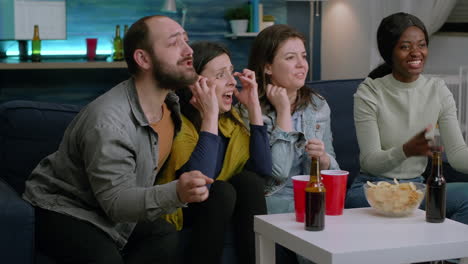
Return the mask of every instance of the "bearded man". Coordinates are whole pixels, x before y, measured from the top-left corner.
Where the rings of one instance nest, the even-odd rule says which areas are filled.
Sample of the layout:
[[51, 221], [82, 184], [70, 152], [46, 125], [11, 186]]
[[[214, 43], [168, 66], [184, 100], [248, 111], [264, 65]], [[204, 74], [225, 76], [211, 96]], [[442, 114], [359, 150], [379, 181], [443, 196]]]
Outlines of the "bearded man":
[[119, 84], [86, 106], [74, 119], [66, 130], [58, 150], [41, 161], [28, 179], [23, 197], [35, 207], [36, 217], [36, 248], [60, 263], [172, 263], [176, 254], [178, 236], [174, 227], [161, 217], [188, 203], [204, 201], [208, 196], [207, 185], [213, 181], [198, 171], [191, 171], [184, 174], [177, 180], [166, 184], [154, 185], [157, 175], [169, 155], [173, 139], [181, 125], [178, 100], [173, 91], [180, 87], [187, 87], [198, 79], [192, 64], [192, 50], [188, 44], [187, 34], [181, 26], [171, 19], [163, 16], [143, 17], [130, 27], [124, 39], [124, 52], [131, 78]]

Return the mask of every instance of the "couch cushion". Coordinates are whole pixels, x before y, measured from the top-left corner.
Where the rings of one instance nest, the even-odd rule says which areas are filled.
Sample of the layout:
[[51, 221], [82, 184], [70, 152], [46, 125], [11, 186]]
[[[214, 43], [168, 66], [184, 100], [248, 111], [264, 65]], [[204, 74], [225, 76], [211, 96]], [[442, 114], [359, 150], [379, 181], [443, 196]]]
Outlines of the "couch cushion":
[[21, 199], [19, 195], [4, 181], [0, 178], [0, 258], [2, 263], [33, 263], [34, 256], [33, 252], [34, 242], [33, 244], [34, 234], [34, 211], [31, 205], [25, 201]]
[[66, 128], [70, 122], [79, 111], [81, 106], [29, 101], [11, 101], [0, 104], [0, 176], [19, 193], [24, 192], [24, 182], [40, 160], [57, 149]]
[[353, 96], [363, 79], [349, 79], [347, 80], [317, 81], [308, 83], [308, 85], [325, 97], [331, 109], [331, 127], [333, 135], [333, 144], [337, 161], [341, 169], [349, 171], [348, 188], [359, 171], [359, 147], [357, 141], [354, 123], [353, 112]]

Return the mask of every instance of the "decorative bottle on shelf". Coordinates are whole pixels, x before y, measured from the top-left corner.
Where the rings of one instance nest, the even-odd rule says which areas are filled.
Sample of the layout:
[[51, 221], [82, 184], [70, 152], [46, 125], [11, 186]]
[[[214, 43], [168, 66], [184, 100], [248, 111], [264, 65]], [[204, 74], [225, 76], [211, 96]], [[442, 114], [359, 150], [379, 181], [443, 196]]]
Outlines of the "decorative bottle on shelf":
[[122, 39], [120, 36], [120, 25], [116, 25], [115, 36], [113, 40], [113, 50], [114, 48], [113, 59], [115, 61], [119, 61], [123, 60], [123, 44]]
[[124, 34], [123, 36], [124, 38], [127, 33], [128, 31], [128, 25], [124, 25]]
[[32, 40], [32, 54], [31, 58], [33, 62], [40, 62], [41, 60], [41, 40], [39, 34], [39, 27], [38, 25], [34, 25], [34, 34]]
[[310, 178], [308, 183], [305, 189], [306, 197], [305, 222], [305, 229], [309, 231], [320, 231], [324, 229], [325, 225], [325, 194], [326, 190], [322, 182], [320, 173], [319, 164], [319, 158], [312, 158], [311, 168], [310, 173]]
[[426, 184], [426, 221], [432, 223], [441, 223], [445, 221], [446, 215], [446, 181], [443, 175], [442, 162], [442, 152], [438, 149], [433, 151], [432, 156], [432, 169], [431, 174], [428, 178]]

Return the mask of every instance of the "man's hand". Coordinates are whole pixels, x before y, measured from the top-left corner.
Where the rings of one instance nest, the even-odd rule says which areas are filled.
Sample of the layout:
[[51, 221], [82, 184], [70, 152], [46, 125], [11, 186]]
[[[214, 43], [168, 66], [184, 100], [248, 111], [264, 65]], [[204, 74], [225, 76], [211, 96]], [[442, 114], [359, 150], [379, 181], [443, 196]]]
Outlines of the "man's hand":
[[206, 176], [199, 171], [191, 171], [182, 174], [179, 179], [176, 186], [176, 190], [180, 201], [183, 203], [202, 202], [208, 198], [209, 191], [206, 185], [213, 183], [213, 179]]

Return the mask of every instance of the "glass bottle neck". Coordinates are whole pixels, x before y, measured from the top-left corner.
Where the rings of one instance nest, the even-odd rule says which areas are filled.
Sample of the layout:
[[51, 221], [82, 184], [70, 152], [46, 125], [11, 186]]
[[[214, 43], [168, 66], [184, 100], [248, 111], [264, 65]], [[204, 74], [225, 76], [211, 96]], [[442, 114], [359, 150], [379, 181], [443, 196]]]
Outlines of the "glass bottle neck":
[[39, 30], [38, 26], [34, 26], [34, 32], [33, 39], [39, 39]]
[[432, 173], [438, 172], [438, 175], [442, 175], [442, 153], [437, 151], [434, 151], [432, 155]]
[[432, 158], [433, 164], [438, 165], [442, 165], [442, 156], [441, 152], [435, 151], [433, 152], [432, 153]]
[[315, 158], [312, 158], [310, 172], [310, 178], [309, 182], [321, 182], [320, 169], [320, 160], [321, 159], [313, 157]]

